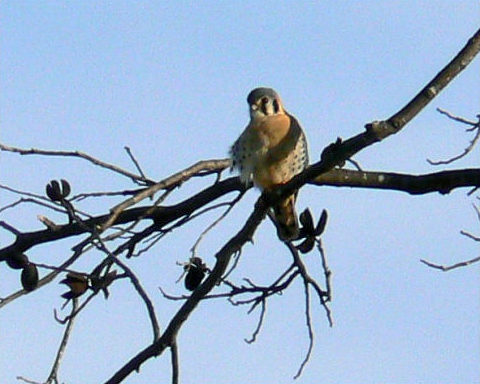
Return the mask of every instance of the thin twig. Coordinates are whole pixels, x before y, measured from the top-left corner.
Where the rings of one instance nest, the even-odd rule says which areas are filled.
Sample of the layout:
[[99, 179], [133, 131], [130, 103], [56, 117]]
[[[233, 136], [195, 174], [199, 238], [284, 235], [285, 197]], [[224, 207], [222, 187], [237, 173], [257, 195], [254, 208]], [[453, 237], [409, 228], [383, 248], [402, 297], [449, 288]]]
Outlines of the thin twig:
[[98, 192], [80, 193], [71, 197], [70, 201], [82, 201], [88, 198], [94, 197], [106, 197], [127, 196], [131, 196], [137, 194], [140, 190], [144, 190], [146, 188], [142, 188], [140, 189], [130, 190], [112, 191]]
[[98, 159], [92, 156], [80, 151], [63, 151], [47, 150], [31, 148], [32, 149], [25, 149], [8, 146], [0, 143], [0, 150], [9, 152], [18, 153], [22, 155], [38, 155], [51, 156], [72, 157], [76, 157], [84, 159], [96, 165], [127, 177], [135, 181], [146, 182], [155, 183], [151, 180], [147, 180], [143, 176], [134, 174], [119, 167], [105, 162]]
[[[458, 268], [468, 266], [475, 263], [480, 261], [480, 256], [469, 260], [459, 262], [455, 264], [447, 266], [442, 265], [433, 263], [422, 258], [420, 261], [426, 265], [432, 268], [441, 270], [445, 272]], [[480, 237], [471, 234], [465, 231], [461, 230], [460, 233], [465, 236], [477, 242], [480, 242]], [[477, 218], [480, 222], [480, 209], [474, 204], [472, 204], [477, 216]]]
[[[45, 200], [49, 201], [50, 200], [44, 198], [40, 197], [34, 198], [25, 198], [23, 197], [16, 201], [12, 203], [1, 208], [0, 207], [0, 212], [6, 211], [6, 210], [14, 207], [20, 204], [27, 203], [32, 203], [46, 207], [57, 212], [64, 213], [65, 213], [65, 209], [60, 209], [58, 206], [44, 202], [43, 200]], [[12, 191], [13, 189], [9, 187], [0, 185], [0, 188]], [[32, 195], [34, 194], [30, 194], [24, 193], [27, 195]]]
[[150, 320], [152, 325], [153, 335], [153, 341], [157, 340], [160, 336], [160, 329], [159, 325], [154, 308], [153, 304], [152, 302], [143, 288], [138, 278], [130, 268], [124, 263], [116, 257], [111, 253], [109, 252], [115, 263], [116, 264], [125, 271], [135, 288], [138, 293], [146, 305]]
[[[148, 179], [144, 173], [135, 157], [133, 155], [130, 148], [127, 146], [124, 147], [124, 148], [137, 169], [137, 170], [140, 174], [144, 180], [148, 180]], [[152, 183], [153, 185], [153, 182]]]
[[32, 380], [26, 378], [22, 376], [17, 376], [16, 379], [24, 382], [28, 384], [45, 384], [43, 383], [42, 383]]
[[299, 378], [302, 373], [304, 368], [308, 362], [310, 358], [313, 349], [314, 341], [314, 334], [312, 325], [311, 321], [310, 306], [310, 301], [309, 286], [308, 282], [304, 280], [305, 302], [305, 316], [308, 333], [309, 340], [309, 344], [307, 352], [297, 372], [294, 377], [295, 379]]
[[478, 127], [479, 123], [479, 121], [473, 121], [466, 119], [462, 117], [456, 116], [445, 110], [441, 108], [437, 108], [437, 111], [442, 114], [445, 115], [451, 119], [456, 121], [467, 125], [471, 125], [473, 127]]
[[[50, 373], [45, 384], [50, 384], [53, 382], [58, 382], [58, 370], [63, 356], [74, 324], [76, 318], [75, 316], [71, 316], [66, 327], [63, 336], [53, 365]], [[71, 315], [72, 315], [77, 311], [78, 301], [75, 297], [72, 301], [72, 310]]]
[[328, 266], [326, 258], [326, 256], [322, 243], [321, 239], [316, 239], [317, 247], [318, 250], [321, 256], [322, 268], [324, 273], [324, 277], [326, 289], [325, 301], [331, 301], [332, 299], [331, 277], [332, 273]]
[[444, 110], [437, 108], [437, 111], [447, 116], [451, 119], [458, 122], [472, 126], [466, 131], [472, 131], [476, 130], [476, 134], [472, 139], [467, 147], [463, 151], [463, 152], [446, 160], [433, 161], [429, 159], [426, 160], [432, 165], [444, 165], [449, 164], [458, 160], [464, 157], [471, 152], [480, 137], [480, 119], [476, 122], [471, 121], [457, 116], [455, 116]]
[[480, 237], [474, 235], [470, 233], [463, 230], [461, 230], [460, 233], [465, 236], [473, 240], [478, 242], [480, 241]]
[[[99, 292], [92, 292], [76, 309], [69, 314], [64, 317], [63, 319], [58, 316], [57, 311], [58, 310], [54, 309], [54, 318], [58, 323], [63, 325], [67, 323], [73, 318], [77, 316], [98, 293]], [[64, 307], [68, 304], [69, 300], [68, 300], [61, 306], [62, 311]]]
[[363, 170], [358, 162], [350, 158], [351, 159], [347, 159], [347, 162], [351, 163], [358, 171], [363, 171]]
[[60, 267], [55, 266], [42, 263], [33, 262], [29, 262], [32, 264], [38, 267], [38, 268], [42, 268], [60, 272], [65, 272], [70, 273], [79, 274], [86, 275], [78, 271], [72, 269], [66, 268], [60, 266]]
[[[112, 240], [122, 236], [126, 233], [132, 231], [137, 225], [141, 223], [143, 219], [153, 212], [169, 195], [172, 191], [172, 189], [167, 189], [159, 196], [152, 206], [143, 213], [136, 218], [131, 224], [120, 230], [114, 235], [109, 236], [108, 240]], [[144, 249], [139, 251], [137, 255], [139, 255], [144, 252], [148, 251], [158, 240], [165, 235], [167, 231], [163, 230], [157, 235], [155, 235], [159, 238], [152, 242], [149, 246]], [[133, 256], [134, 252], [134, 246], [133, 243], [128, 252], [127, 258]]]
[[245, 342], [249, 344], [255, 342], [259, 333], [264, 320], [264, 318], [266, 311], [266, 301], [264, 297], [261, 301], [261, 310], [257, 325], [250, 339], [244, 339]]
[[[45, 200], [50, 201], [50, 200], [45, 197], [45, 196], [29, 192], [25, 191], [22, 191], [15, 188], [0, 184], [0, 189], [4, 189], [10, 192], [24, 196], [33, 197], [33, 198]], [[1, 147], [1, 143], [0, 145]]]
[[[198, 246], [206, 234], [225, 218], [235, 205], [242, 197], [244, 194], [244, 192], [240, 192], [233, 200], [227, 203], [228, 204], [228, 208], [201, 233], [190, 250], [193, 256], [197, 255], [196, 254], [196, 250]], [[203, 212], [200, 212], [196, 215], [199, 215]]]
[[222, 281], [228, 278], [231, 273], [235, 270], [238, 265], [240, 258], [242, 254], [242, 249], [238, 249], [233, 255], [233, 262], [229, 269], [226, 271], [222, 277]]
[[314, 290], [317, 294], [321, 305], [324, 309], [330, 326], [333, 327], [333, 320], [330, 308], [329, 309], [327, 300], [330, 300], [329, 296], [329, 292], [322, 290], [316, 281], [309, 275], [306, 267], [299, 255], [297, 249], [290, 243], [285, 243], [287, 247], [290, 251], [293, 257], [295, 263], [304, 281], [310, 285]]
[[179, 184], [184, 182], [190, 178], [206, 170], [214, 170], [225, 169], [230, 163], [230, 159], [225, 159], [219, 160], [200, 161], [193, 165], [159, 182], [154, 184], [132, 197], [117, 205], [110, 210], [111, 214], [109, 219], [103, 224], [103, 230], [104, 230], [113, 224], [117, 217], [127, 208], [141, 201], [146, 198], [153, 196], [158, 190], [173, 188]]
[[480, 261], [480, 256], [469, 260], [460, 262], [449, 266], [439, 265], [440, 264], [435, 264], [426, 260], [422, 259], [420, 261], [426, 265], [432, 268], [441, 270], [445, 272], [461, 267], [464, 267]]
[[[55, 204], [52, 204], [51, 200], [41, 195], [35, 194], [29, 192], [18, 190], [14, 188], [4, 185], [0, 185], [0, 189], [4, 189], [10, 192], [24, 196], [29, 196], [26, 198], [22, 197], [17, 201], [9, 205], [0, 208], [0, 212], [13, 207], [21, 203], [25, 203], [27, 202], [32, 203], [43, 206], [60, 213], [65, 213], [65, 209], [59, 205]], [[84, 212], [77, 210], [78, 213], [86, 217], [90, 218], [91, 216]]]
[[[477, 215], [477, 219], [480, 221], [480, 209], [474, 204], [472, 204], [473, 207]], [[478, 196], [477, 199], [479, 199], [480, 200]]]
[[148, 313], [151, 321], [153, 333], [153, 339], [154, 341], [158, 339], [160, 335], [160, 328], [152, 302], [143, 288], [138, 278], [132, 270], [124, 263], [113, 254], [107, 247], [99, 235], [95, 230], [94, 232], [95, 237], [99, 244], [99, 249], [106, 253], [109, 257], [110, 261], [111, 260], [123, 270], [129, 278], [137, 292], [143, 300], [147, 308]]

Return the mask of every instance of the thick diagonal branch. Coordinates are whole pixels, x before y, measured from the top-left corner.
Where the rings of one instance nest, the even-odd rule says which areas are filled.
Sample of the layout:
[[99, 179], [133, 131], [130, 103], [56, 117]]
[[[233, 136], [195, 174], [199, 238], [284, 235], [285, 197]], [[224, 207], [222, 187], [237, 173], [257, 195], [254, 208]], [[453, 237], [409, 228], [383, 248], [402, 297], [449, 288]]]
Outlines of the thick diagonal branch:
[[355, 136], [343, 142], [340, 141], [332, 145], [323, 152], [321, 161], [314, 164], [293, 179], [284, 187], [276, 192], [282, 196], [287, 196], [307, 182], [312, 180], [316, 177], [332, 169], [335, 165], [339, 165], [363, 149], [388, 137], [389, 136], [397, 133], [409, 122], [443, 90], [474, 58], [480, 50], [480, 30], [477, 30], [458, 54], [410, 101], [396, 113], [386, 120], [380, 121], [375, 121], [366, 125], [366, 131]]
[[173, 317], [162, 336], [158, 340], [151, 344], [135, 356], [106, 382], [108, 384], [119, 383], [129, 375], [133, 371], [138, 369], [143, 362], [152, 357], [159, 355], [175, 341], [176, 336], [182, 325], [187, 319], [201, 300], [210, 292], [226, 271], [232, 255], [240, 249], [247, 241], [251, 240], [256, 229], [265, 216], [268, 207], [261, 196], [255, 205], [255, 209], [241, 230], [222, 247], [215, 256], [217, 260], [211, 272], [206, 279], [192, 294]]

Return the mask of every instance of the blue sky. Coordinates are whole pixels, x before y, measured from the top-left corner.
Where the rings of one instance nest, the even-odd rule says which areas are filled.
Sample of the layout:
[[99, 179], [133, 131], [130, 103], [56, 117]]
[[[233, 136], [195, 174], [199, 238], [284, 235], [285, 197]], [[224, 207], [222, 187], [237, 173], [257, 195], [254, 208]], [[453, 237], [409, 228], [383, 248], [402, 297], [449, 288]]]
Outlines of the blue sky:
[[[338, 137], [348, 138], [362, 131], [365, 123], [388, 117], [399, 109], [456, 54], [478, 27], [478, 1], [366, 1], [250, 1], [240, 2], [190, 1], [2, 1], [0, 5], [0, 97], [1, 143], [18, 147], [84, 151], [105, 161], [135, 170], [123, 148], [129, 146], [150, 178], [159, 180], [202, 159], [225, 158], [229, 147], [248, 122], [246, 94], [259, 84], [274, 87], [282, 96], [286, 109], [298, 118], [308, 136], [311, 160], [316, 162], [323, 148]], [[423, 383], [478, 382], [480, 365], [478, 265], [443, 274], [423, 266], [419, 258], [447, 264], [478, 256], [478, 245], [459, 234], [462, 229], [478, 235], [478, 221], [471, 204], [479, 201], [462, 189], [447, 195], [410, 196], [402, 193], [307, 186], [299, 193], [298, 210], [309, 206], [317, 218], [324, 207], [331, 215], [323, 240], [332, 273], [334, 328], [329, 328], [322, 309], [312, 302], [316, 344], [310, 361], [298, 383]], [[224, 301], [203, 301], [179, 334], [181, 381], [187, 383], [291, 383], [308, 345], [302, 284], [298, 281], [289, 291], [270, 300], [264, 326], [257, 342], [248, 346], [244, 341], [255, 328], [258, 313], [247, 315], [247, 308], [233, 307]], [[143, 304], [126, 281], [112, 287], [109, 301], [98, 296], [78, 319], [60, 371], [61, 382], [101, 382], [150, 342], [151, 332]], [[479, 111], [479, 58], [399, 134], [358, 154], [355, 158], [366, 170], [423, 173], [437, 171], [425, 160], [447, 158], [462, 151], [470, 139], [461, 127], [435, 112], [437, 106], [472, 120]], [[13, 383], [18, 375], [42, 382], [48, 375], [63, 329], [53, 320], [53, 308], [60, 309], [64, 287], [54, 283], [3, 308], [0, 320], [0, 382]], [[75, 159], [28, 157], [1, 153], [0, 184], [41, 194], [49, 179], [68, 178], [75, 193], [132, 188], [130, 181]], [[219, 212], [194, 222], [158, 244], [150, 253], [129, 262], [151, 295], [163, 329], [180, 304], [162, 299], [158, 285], [173, 294], [184, 294], [183, 285], [174, 283], [182, 271], [174, 262], [186, 260], [197, 236]], [[260, 284], [270, 283], [290, 262], [290, 256], [278, 241], [271, 223], [266, 220], [256, 233], [254, 245], [247, 244], [232, 280], [248, 277]], [[224, 222], [206, 237], [198, 250], [210, 266], [215, 252], [241, 227], [259, 193], [252, 189]], [[2, 213], [2, 219], [25, 231], [42, 229], [36, 215], [43, 214], [61, 223], [65, 219], [33, 204]], [[140, 373], [130, 376], [127, 383], [170, 382], [169, 354], [144, 364]], [[28, 256], [37, 262], [60, 263], [80, 237], [31, 251]], [[0, 295], [4, 297], [20, 288], [18, 273], [1, 266]], [[118, 202], [114, 198], [78, 204], [80, 208], [99, 215]], [[207, 184], [198, 180], [186, 184], [167, 204], [180, 200]], [[478, 150], [447, 169], [478, 166]], [[74, 266], [89, 271], [100, 255], [90, 254]], [[309, 267], [321, 279], [319, 262], [314, 254], [306, 256]], [[0, 190], [2, 206], [18, 198]], [[1, 246], [13, 241], [8, 233], [1, 231]]]

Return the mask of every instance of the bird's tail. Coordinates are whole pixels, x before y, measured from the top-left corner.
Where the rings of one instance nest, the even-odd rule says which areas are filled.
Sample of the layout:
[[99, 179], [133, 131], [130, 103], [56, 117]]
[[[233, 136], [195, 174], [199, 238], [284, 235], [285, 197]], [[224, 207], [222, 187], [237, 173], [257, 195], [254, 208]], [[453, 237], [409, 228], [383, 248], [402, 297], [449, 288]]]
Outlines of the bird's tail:
[[276, 224], [277, 228], [277, 232], [279, 237], [282, 241], [289, 241], [293, 240], [297, 238], [299, 234], [299, 226], [297, 216], [295, 210], [295, 206], [296, 194], [293, 194], [285, 199], [280, 201], [273, 207]]

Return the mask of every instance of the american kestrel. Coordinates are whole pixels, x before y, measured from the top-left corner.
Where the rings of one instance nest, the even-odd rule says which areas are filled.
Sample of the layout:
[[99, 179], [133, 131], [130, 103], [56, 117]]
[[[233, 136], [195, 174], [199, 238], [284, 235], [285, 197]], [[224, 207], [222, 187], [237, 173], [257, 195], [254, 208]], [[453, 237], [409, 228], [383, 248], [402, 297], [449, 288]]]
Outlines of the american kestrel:
[[[256, 88], [250, 92], [247, 98], [251, 120], [243, 132], [231, 148], [232, 168], [238, 168], [240, 172], [240, 177], [247, 185], [251, 182], [262, 190], [270, 191], [287, 182], [306, 168], [308, 164], [308, 153], [306, 137], [296, 118], [284, 110], [280, 97], [272, 88]], [[279, 238], [284, 241], [288, 241], [296, 239], [299, 233], [299, 226], [295, 208], [296, 192], [272, 206]]]

